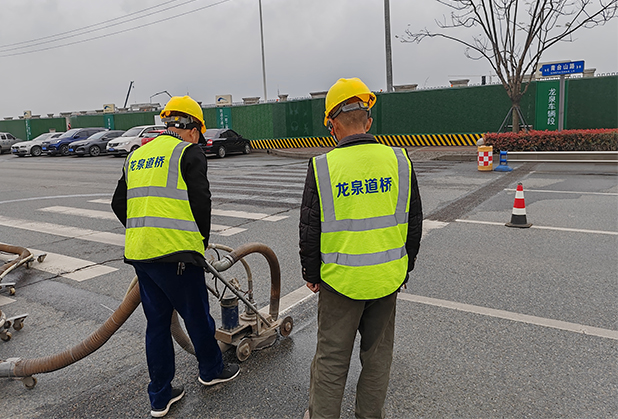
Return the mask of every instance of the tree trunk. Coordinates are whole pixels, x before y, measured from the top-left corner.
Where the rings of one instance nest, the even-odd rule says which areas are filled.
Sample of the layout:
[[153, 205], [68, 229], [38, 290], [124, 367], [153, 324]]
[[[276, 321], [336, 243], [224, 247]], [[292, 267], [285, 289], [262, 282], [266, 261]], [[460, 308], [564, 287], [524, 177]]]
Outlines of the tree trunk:
[[519, 104], [513, 104], [512, 111], [512, 132], [518, 133], [520, 129], [520, 125], [519, 110], [520, 109]]

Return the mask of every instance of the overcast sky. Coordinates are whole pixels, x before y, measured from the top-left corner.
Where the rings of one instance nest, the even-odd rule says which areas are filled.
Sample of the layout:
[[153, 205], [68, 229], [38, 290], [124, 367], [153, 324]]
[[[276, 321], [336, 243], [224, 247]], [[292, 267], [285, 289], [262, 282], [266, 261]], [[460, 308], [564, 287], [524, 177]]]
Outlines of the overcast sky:
[[[214, 103], [216, 95], [231, 94], [235, 103], [244, 97], [263, 96], [258, 0], [229, 0], [216, 4], [218, 0], [194, 0], [185, 5], [119, 25], [114, 24], [188, 2], [184, 0], [2, 0], [0, 15], [0, 117], [22, 115], [26, 109], [38, 114], [100, 109], [109, 102], [121, 107], [124, 103], [130, 81], [134, 81], [128, 104], [168, 101], [167, 94], [150, 97], [163, 90], [175, 95], [189, 94], [206, 105]], [[306, 97], [311, 92], [327, 90], [339, 77], [360, 77], [373, 91], [386, 90], [383, 0], [262, 0], [268, 99], [276, 99], [279, 92], [294, 97]], [[393, 61], [393, 80], [395, 85], [417, 83], [419, 87], [446, 86], [451, 79], [466, 78], [479, 84], [481, 75], [490, 75], [488, 63], [465, 58], [463, 46], [446, 40], [428, 39], [420, 44], [402, 43], [394, 36], [403, 34], [408, 25], [414, 29], [435, 28], [434, 19], [442, 16], [444, 8], [432, 0], [390, 0]], [[618, 18], [603, 27], [578, 32], [574, 43], [560, 43], [543, 57], [543, 61], [585, 60], [586, 68], [596, 68], [598, 73], [618, 73]], [[78, 36], [74, 30], [108, 21], [104, 24], [86, 29], [94, 32]], [[167, 4], [120, 20], [111, 20], [163, 4]], [[100, 39], [76, 43], [95, 36]], [[183, 16], [173, 16], [203, 8]], [[46, 38], [64, 32], [60, 37]]]

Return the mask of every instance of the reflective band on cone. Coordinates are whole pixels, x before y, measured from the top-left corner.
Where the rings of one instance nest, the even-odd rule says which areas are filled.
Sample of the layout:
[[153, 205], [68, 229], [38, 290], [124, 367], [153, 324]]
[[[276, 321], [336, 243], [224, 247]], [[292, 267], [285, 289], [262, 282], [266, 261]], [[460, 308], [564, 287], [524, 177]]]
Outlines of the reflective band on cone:
[[511, 221], [505, 225], [509, 227], [528, 228], [533, 224], [527, 223], [524, 197], [523, 186], [521, 183], [518, 183], [516, 191], [512, 214]]

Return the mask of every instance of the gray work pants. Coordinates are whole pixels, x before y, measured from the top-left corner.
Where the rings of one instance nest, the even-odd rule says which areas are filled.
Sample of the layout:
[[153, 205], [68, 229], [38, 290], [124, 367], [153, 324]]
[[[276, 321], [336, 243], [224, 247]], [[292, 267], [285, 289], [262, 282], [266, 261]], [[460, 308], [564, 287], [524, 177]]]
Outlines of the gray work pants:
[[356, 401], [355, 412], [356, 418], [384, 418], [383, 407], [387, 390], [392, 360], [397, 292], [383, 298], [374, 300], [353, 300], [333, 292], [322, 289], [319, 294], [318, 311], [318, 336], [316, 353], [311, 366], [309, 412], [312, 419], [339, 418], [342, 400], [357, 329], [361, 335], [360, 358], [362, 369], [356, 388]]

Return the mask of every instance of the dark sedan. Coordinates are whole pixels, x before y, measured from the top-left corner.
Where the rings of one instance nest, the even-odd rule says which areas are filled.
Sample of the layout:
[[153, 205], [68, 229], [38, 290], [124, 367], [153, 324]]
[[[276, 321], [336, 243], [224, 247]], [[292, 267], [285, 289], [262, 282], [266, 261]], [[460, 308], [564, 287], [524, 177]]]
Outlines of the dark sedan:
[[204, 136], [206, 143], [199, 143], [205, 154], [216, 154], [219, 158], [223, 158], [229, 153], [240, 153], [247, 154], [251, 152], [250, 142], [231, 129], [207, 129]]
[[106, 146], [109, 141], [122, 135], [126, 131], [120, 130], [112, 130], [110, 131], [102, 131], [92, 135], [86, 139], [73, 142], [69, 144], [69, 151], [71, 154], [80, 156], [89, 155], [95, 157], [106, 152]]

